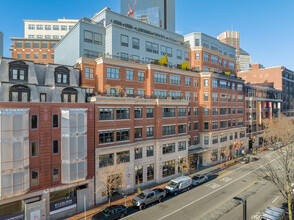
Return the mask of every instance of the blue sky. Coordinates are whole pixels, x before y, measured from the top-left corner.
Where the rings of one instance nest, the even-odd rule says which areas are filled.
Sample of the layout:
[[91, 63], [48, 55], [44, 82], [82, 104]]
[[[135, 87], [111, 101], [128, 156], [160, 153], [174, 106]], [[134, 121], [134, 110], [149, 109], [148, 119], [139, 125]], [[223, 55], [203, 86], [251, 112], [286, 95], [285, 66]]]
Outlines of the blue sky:
[[[294, 0], [187, 0], [176, 0], [176, 29], [179, 34], [187, 34], [193, 32], [202, 32], [215, 37], [223, 31], [233, 29], [240, 32], [240, 38], [241, 48], [250, 53], [253, 63], [261, 63], [266, 67], [283, 65], [294, 71], [294, 59], [291, 51], [294, 51]], [[105, 7], [109, 7], [114, 11], [120, 12], [120, 0], [34, 0], [0, 0], [0, 31], [4, 32], [4, 56], [10, 57], [11, 53], [8, 49], [11, 43], [9, 37], [24, 37], [24, 28], [23, 19], [42, 20], [56, 20], [64, 17], [78, 19], [82, 17], [90, 17]]]

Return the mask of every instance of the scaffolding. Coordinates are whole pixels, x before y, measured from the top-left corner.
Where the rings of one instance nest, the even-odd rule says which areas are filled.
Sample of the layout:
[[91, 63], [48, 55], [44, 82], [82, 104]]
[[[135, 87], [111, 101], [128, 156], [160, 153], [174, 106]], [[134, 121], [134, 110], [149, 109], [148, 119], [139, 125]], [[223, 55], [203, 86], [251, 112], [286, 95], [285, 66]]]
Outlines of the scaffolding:
[[80, 180], [85, 179], [87, 175], [87, 109], [79, 109], [69, 108], [67, 109], [61, 109], [61, 140], [62, 174], [62, 183], [68, 184], [69, 183]]
[[19, 108], [13, 109], [0, 109], [0, 200], [3, 199], [8, 198], [26, 193], [29, 189], [29, 109]]

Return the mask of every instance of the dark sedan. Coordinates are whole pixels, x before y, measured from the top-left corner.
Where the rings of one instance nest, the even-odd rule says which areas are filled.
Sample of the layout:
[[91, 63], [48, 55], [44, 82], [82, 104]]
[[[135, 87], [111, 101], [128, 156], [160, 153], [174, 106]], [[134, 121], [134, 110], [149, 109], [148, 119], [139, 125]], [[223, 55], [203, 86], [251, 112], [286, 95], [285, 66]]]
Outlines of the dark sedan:
[[92, 216], [92, 220], [113, 220], [123, 218], [127, 213], [127, 208], [125, 206], [121, 205], [113, 205], [104, 209], [100, 212]]

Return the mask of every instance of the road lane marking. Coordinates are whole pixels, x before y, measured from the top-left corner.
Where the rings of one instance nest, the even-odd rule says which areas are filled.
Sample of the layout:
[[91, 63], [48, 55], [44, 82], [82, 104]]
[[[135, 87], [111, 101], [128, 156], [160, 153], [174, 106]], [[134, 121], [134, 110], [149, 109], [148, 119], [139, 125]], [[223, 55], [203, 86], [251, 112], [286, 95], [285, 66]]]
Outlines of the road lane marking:
[[214, 183], [210, 183], [212, 184], [205, 185], [208, 187], [214, 189], [219, 188], [221, 185]]
[[[177, 212], [197, 202], [205, 198], [222, 189], [243, 178], [259, 169], [265, 166], [267, 163], [245, 174], [231, 182], [205, 195], [182, 207], [164, 216], [158, 219], [161, 220], [172, 215]], [[278, 158], [276, 158], [268, 162], [269, 164], [270, 163], [275, 160]]]
[[272, 203], [274, 203], [279, 197], [278, 195], [273, 201]]
[[221, 179], [220, 180], [220, 181], [227, 182], [231, 181], [232, 179], [233, 178], [225, 177]]

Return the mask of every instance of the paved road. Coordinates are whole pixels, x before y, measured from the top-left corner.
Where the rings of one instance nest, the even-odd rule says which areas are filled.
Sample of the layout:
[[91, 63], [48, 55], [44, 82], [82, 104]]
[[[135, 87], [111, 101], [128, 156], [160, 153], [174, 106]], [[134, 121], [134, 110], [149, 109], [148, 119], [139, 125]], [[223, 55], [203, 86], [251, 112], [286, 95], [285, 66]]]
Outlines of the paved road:
[[[257, 176], [254, 174], [254, 170], [259, 168], [256, 161], [248, 164], [239, 164], [223, 171], [219, 173], [219, 176], [210, 176], [210, 181], [199, 186], [187, 192], [181, 194], [175, 197], [170, 197], [163, 203], [155, 204], [142, 211], [135, 211], [130, 208], [130, 215], [125, 218], [129, 220], [134, 219], [157, 219], [161, 220], [166, 219], [170, 220], [187, 219], [200, 219], [209, 213], [250, 187], [255, 184], [258, 180]], [[266, 195], [271, 193], [273, 189], [269, 188], [268, 190], [260, 194]], [[239, 219], [236, 214], [232, 214], [233, 218], [226, 218], [229, 219]], [[273, 156], [271, 151], [266, 153], [270, 158]], [[252, 213], [254, 213], [253, 209]]]

